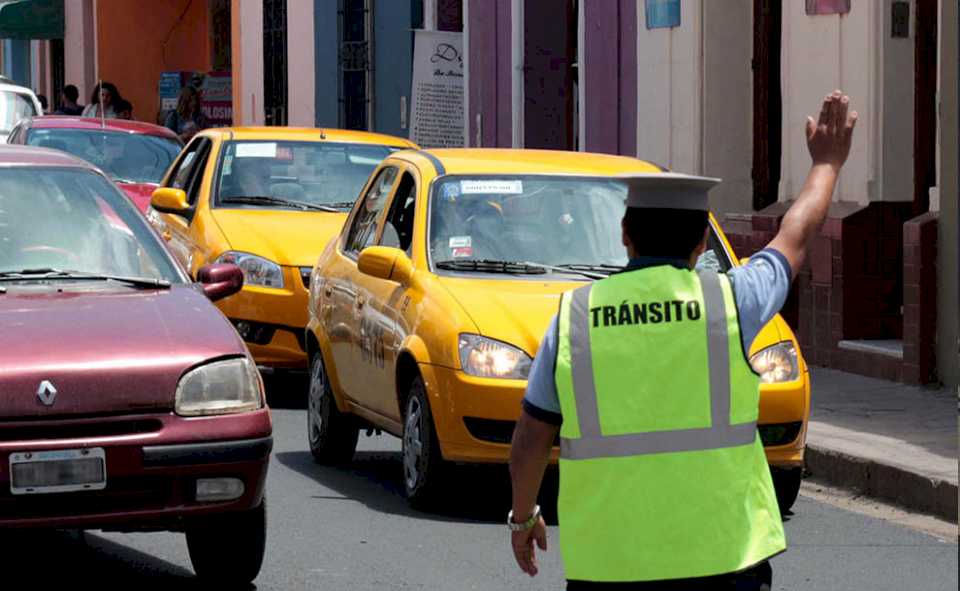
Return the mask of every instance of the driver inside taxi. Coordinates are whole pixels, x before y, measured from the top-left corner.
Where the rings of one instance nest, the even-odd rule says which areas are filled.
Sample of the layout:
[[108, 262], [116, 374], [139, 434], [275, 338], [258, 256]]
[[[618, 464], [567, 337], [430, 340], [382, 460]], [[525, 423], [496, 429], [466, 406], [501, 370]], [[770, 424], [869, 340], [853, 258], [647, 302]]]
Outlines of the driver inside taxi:
[[231, 171], [229, 176], [224, 179], [224, 196], [243, 196], [253, 197], [264, 196], [270, 196], [269, 178], [270, 174], [268, 159], [244, 157], [240, 158], [235, 157], [231, 163]]

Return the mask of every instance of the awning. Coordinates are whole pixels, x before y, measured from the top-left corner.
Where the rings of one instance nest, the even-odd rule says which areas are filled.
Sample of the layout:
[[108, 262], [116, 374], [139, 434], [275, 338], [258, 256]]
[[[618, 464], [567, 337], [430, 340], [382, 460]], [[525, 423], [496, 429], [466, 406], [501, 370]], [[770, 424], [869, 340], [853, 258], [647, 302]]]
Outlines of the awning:
[[64, 0], [0, 0], [0, 39], [58, 39], [64, 37]]

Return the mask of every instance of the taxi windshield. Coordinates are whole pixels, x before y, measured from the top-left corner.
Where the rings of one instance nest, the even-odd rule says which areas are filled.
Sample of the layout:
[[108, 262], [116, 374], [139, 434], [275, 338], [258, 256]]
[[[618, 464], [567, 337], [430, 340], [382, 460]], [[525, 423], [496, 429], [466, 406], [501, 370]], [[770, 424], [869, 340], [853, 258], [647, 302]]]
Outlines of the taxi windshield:
[[132, 203], [107, 180], [93, 171], [76, 168], [24, 167], [0, 167], [0, 273], [17, 274], [26, 270], [49, 269], [80, 273], [155, 279], [178, 283], [183, 279], [161, 244]]
[[383, 145], [327, 142], [265, 141], [234, 141], [228, 143], [221, 154], [217, 201], [218, 205], [239, 204], [248, 206], [281, 207], [298, 204], [308, 207], [346, 211], [351, 208], [369, 176], [381, 161], [395, 149]]
[[[527, 263], [527, 272], [543, 265], [542, 271], [556, 272], [568, 269], [608, 274], [625, 266], [629, 260], [621, 240], [620, 224], [625, 208], [626, 186], [612, 179], [530, 175], [526, 176], [471, 177], [449, 176], [440, 180], [433, 190], [430, 211], [429, 239], [430, 259], [436, 267], [461, 271], [498, 272], [519, 272], [516, 263]], [[707, 250], [698, 262], [698, 267], [708, 267], [723, 272], [729, 270], [731, 263], [712, 227]], [[493, 262], [502, 263], [499, 268]]]
[[102, 170], [115, 181], [133, 183], [159, 183], [170, 164], [182, 148], [176, 140], [157, 136], [100, 130], [60, 129], [32, 129], [27, 138], [27, 144], [35, 146], [57, 149], [67, 152], [93, 164]]

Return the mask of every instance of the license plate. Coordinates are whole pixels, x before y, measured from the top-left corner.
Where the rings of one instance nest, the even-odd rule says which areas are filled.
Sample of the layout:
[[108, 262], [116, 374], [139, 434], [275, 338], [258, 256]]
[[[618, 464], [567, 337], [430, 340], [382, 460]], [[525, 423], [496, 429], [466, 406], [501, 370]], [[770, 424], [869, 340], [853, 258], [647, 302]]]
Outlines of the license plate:
[[47, 451], [43, 452], [21, 452], [10, 454], [10, 483], [11, 493], [15, 495], [54, 493], [104, 489], [106, 485], [105, 456], [103, 448], [89, 448], [85, 449]]

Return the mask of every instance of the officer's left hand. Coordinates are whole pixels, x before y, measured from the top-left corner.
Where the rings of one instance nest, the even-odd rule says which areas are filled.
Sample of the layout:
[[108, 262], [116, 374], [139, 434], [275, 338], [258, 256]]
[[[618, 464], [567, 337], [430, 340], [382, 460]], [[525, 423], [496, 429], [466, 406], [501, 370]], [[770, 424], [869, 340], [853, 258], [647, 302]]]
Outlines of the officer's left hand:
[[516, 561], [521, 569], [532, 577], [538, 573], [538, 566], [536, 558], [536, 551], [534, 547], [534, 541], [541, 550], [546, 551], [547, 547], [546, 524], [541, 516], [530, 530], [511, 532], [512, 542], [512, 546]]

